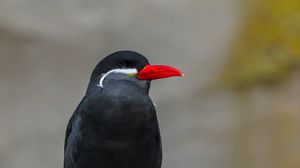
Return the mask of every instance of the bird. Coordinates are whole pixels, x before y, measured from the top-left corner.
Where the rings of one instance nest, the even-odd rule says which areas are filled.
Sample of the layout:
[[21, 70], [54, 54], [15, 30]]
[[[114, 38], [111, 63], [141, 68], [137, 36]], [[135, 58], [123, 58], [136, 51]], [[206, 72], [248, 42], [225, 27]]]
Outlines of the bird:
[[146, 57], [136, 52], [135, 51], [117, 51], [107, 56], [98, 63], [92, 72], [88, 86], [84, 96], [68, 122], [65, 135], [64, 156], [64, 168], [161, 168], [162, 160], [162, 145], [159, 125], [156, 112], [155, 107], [149, 95], [150, 84], [152, 80], [171, 77], [175, 76], [182, 77], [183, 73], [174, 67], [163, 65], [151, 65]]

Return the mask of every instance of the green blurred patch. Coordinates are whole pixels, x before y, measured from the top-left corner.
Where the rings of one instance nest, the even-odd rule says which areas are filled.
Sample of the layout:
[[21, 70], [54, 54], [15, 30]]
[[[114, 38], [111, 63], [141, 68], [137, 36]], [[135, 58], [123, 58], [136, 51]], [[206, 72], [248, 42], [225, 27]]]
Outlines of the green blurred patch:
[[290, 73], [300, 65], [300, 0], [266, 0], [262, 1], [256, 0], [248, 0], [245, 24], [240, 36], [232, 50], [231, 56], [223, 74], [222, 75], [222, 81], [224, 81], [226, 85], [238, 90], [246, 90], [254, 87], [258, 85], [263, 85], [268, 86], [277, 84], [285, 80]]

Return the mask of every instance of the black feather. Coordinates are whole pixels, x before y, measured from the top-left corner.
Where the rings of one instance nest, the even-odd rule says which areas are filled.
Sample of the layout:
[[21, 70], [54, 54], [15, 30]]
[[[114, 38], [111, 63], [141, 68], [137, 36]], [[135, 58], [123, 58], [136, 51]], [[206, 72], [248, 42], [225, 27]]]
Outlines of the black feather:
[[[127, 66], [145, 66], [149, 62], [142, 57], [136, 55], [128, 57], [128, 50], [126, 54], [118, 53], [118, 56], [112, 56], [119, 59], [105, 59], [112, 61], [110, 69], [106, 67], [104, 72], [102, 72], [100, 62], [94, 71], [93, 75], [86, 94], [70, 119], [66, 131], [64, 161], [64, 168], [161, 168], [162, 154], [160, 132], [155, 109], [148, 93], [150, 85], [150, 81], [143, 81], [139, 80], [135, 77], [130, 77], [125, 74], [114, 74], [110, 75], [105, 79], [104, 88], [97, 87], [96, 84], [100, 77], [99, 73], [104, 73], [111, 69], [115, 68], [115, 64], [121, 63]], [[123, 63], [126, 59], [126, 64]], [[135, 64], [130, 63], [135, 62]]]

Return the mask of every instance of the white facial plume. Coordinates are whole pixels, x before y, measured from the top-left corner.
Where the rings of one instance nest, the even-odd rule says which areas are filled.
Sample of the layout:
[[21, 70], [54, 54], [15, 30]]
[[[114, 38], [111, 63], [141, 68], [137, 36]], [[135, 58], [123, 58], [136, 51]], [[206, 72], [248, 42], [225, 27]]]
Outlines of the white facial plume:
[[137, 69], [133, 68], [131, 69], [115, 69], [111, 70], [104, 74], [102, 74], [102, 76], [100, 80], [98, 85], [96, 85], [102, 88], [103, 88], [103, 82], [106, 76], [107, 76], [111, 73], [121, 73], [129, 75], [130, 74], [135, 74], [137, 73]]

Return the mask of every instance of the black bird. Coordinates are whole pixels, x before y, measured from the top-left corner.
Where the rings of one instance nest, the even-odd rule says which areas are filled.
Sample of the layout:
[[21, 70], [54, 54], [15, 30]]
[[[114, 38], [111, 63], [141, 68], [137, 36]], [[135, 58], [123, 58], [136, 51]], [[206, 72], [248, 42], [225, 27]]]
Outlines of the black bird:
[[160, 168], [162, 160], [162, 152], [160, 132], [154, 105], [149, 96], [150, 81], [156, 79], [174, 76], [184, 76], [181, 72], [173, 67], [160, 65], [150, 65], [147, 59], [143, 55], [130, 51], [120, 51], [111, 54], [99, 62], [92, 73], [86, 93], [84, 97], [70, 119], [66, 131], [64, 154], [64, 168]]

